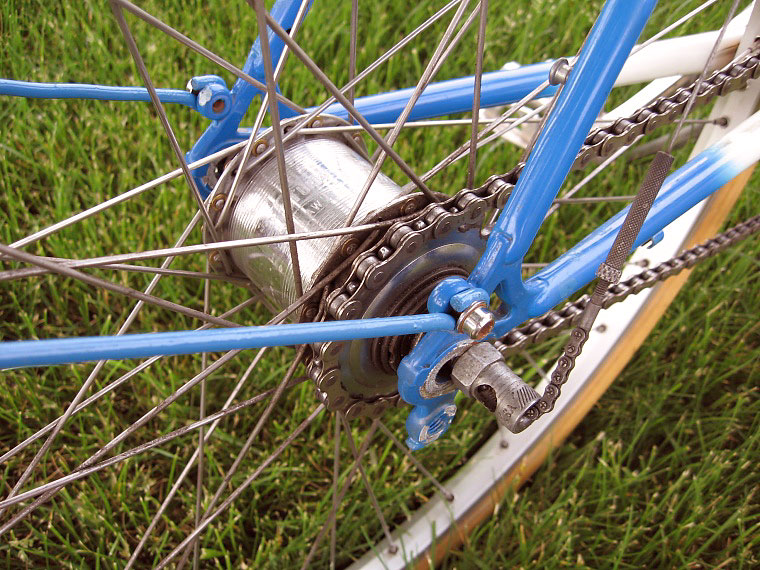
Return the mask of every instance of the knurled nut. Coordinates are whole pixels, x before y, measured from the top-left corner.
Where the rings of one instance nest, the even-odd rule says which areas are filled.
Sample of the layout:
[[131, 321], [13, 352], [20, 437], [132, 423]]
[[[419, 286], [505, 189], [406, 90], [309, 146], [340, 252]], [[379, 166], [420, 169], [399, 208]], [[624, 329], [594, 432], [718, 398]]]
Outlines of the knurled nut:
[[612, 284], [615, 284], [619, 282], [622, 274], [622, 271], [615, 268], [609, 265], [605, 262], [602, 262], [597, 269], [596, 276], [605, 281]]

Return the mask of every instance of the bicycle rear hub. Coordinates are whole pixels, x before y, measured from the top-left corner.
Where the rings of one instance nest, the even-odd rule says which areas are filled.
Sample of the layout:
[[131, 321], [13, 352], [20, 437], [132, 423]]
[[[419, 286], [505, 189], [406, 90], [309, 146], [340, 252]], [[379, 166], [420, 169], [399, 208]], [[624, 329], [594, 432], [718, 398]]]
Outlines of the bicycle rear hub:
[[[347, 235], [297, 241], [299, 275], [304, 291], [310, 290], [332, 272], [337, 274], [297, 314], [297, 320], [367, 318], [425, 312], [426, 300], [436, 284], [447, 277], [468, 275], [485, 247], [480, 232], [485, 208], [473, 206], [460, 225], [434, 223], [437, 211], [422, 193], [409, 194], [381, 172], [362, 201], [352, 226], [391, 221], [373, 234], [371, 229]], [[308, 126], [320, 128], [320, 132], [295, 133], [288, 137], [293, 122], [284, 122], [284, 157], [295, 232], [306, 234], [343, 227], [373, 168], [361, 138], [342, 132], [329, 133], [329, 127], [348, 125], [338, 118], [321, 116]], [[396, 370], [402, 358], [410, 351], [417, 337], [409, 336], [313, 344], [309, 370], [321, 400], [331, 409], [345, 412], [348, 416], [377, 415], [398, 401]], [[282, 187], [271, 135], [266, 135], [254, 144], [254, 151], [244, 165], [235, 194], [230, 192], [242, 158], [242, 151], [224, 166], [212, 204], [220, 240], [234, 240], [287, 235]], [[229, 263], [255, 283], [277, 311], [297, 300], [297, 289], [288, 241], [229, 250]], [[423, 209], [432, 211], [428, 234], [418, 231], [427, 224], [417, 220]], [[217, 260], [215, 269], [223, 270]]]

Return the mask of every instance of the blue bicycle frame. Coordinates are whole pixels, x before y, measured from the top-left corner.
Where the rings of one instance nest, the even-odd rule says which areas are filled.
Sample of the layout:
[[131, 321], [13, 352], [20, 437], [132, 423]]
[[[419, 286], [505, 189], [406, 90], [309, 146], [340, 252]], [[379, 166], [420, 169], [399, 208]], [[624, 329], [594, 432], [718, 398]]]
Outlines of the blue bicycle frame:
[[[591, 32], [531, 154], [525, 168], [488, 241], [486, 251], [467, 281], [470, 288], [498, 293], [509, 311], [496, 324], [494, 335], [501, 335], [524, 320], [541, 314], [593, 280], [595, 269], [606, 255], [628, 209], [618, 213], [559, 258], [524, 282], [521, 276], [521, 263], [605, 100], [625, 60], [657, 1], [608, 0]], [[399, 369], [402, 396], [413, 404], [431, 409], [441, 403], [431, 400], [423, 401], [413, 390], [425, 372], [446, 349], [463, 337], [455, 332], [455, 321], [439, 302], [433, 314], [342, 322], [281, 325], [277, 327], [244, 327], [222, 331], [207, 330], [106, 337], [0, 342], [0, 367], [38, 366], [106, 359], [137, 358], [160, 355], [249, 348], [427, 332]], [[749, 166], [718, 145], [704, 152], [668, 177], [637, 239], [636, 247], [647, 241], [675, 219]], [[238, 124], [254, 97], [262, 93], [242, 79], [229, 89], [211, 76], [196, 78], [191, 94], [180, 90], [159, 90], [160, 99], [192, 106], [212, 118], [212, 123], [187, 156], [193, 161], [248, 137]], [[519, 99], [546, 80], [551, 62], [483, 75], [483, 106], [502, 105]], [[428, 87], [413, 110], [411, 120], [464, 112], [472, 108], [473, 77], [437, 83]], [[115, 100], [145, 100], [147, 94], [139, 88], [96, 87], [25, 83], [0, 79], [0, 94], [51, 97], [81, 96]], [[357, 99], [356, 106], [372, 122], [393, 122], [410, 96], [410, 89]], [[295, 0], [278, 0], [271, 13], [286, 30], [292, 25], [299, 3]], [[257, 39], [242, 70], [253, 77], [264, 79], [263, 65]], [[269, 30], [273, 62], [278, 61], [284, 43]], [[227, 103], [218, 118], [206, 106], [220, 97]], [[212, 98], [198, 104], [198, 94], [207, 87]], [[346, 116], [344, 108], [334, 104], [326, 112]], [[293, 112], [282, 106], [283, 117]], [[204, 173], [199, 168], [194, 174], [200, 178]], [[550, 87], [540, 97], [555, 92]]]

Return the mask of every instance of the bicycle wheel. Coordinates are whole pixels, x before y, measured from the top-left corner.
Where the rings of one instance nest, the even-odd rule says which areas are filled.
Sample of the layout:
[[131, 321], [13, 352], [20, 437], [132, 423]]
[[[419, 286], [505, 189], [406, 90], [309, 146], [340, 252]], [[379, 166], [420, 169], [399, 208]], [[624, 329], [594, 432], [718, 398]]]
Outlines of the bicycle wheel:
[[[379, 433], [360, 445], [353, 435], [387, 429], [354, 421], [347, 431], [340, 416], [321, 412], [299, 350], [276, 349], [259, 362], [254, 354], [177, 356], [140, 364], [76, 365], [36, 371], [7, 371], [3, 410], [3, 449], [12, 451], [2, 475], [6, 498], [30, 465], [32, 478], [17, 491], [36, 489], [74, 471], [103, 447], [121, 454], [237, 402], [242, 406], [199, 436], [209, 438], [199, 453], [198, 430], [74, 483], [21, 518], [32, 497], [2, 513], [9, 558], [33, 563], [158, 565], [169, 556], [196, 558], [206, 565], [292, 567], [301, 563], [399, 567], [434, 546], [442, 554], [458, 537], [447, 528], [468, 529], [513, 485], [541, 463], [550, 443], [560, 441], [582, 417], [634, 352], [650, 322], [672, 297], [663, 286], [646, 305], [639, 296], [625, 304], [625, 318], [611, 314], [599, 342], [610, 349], [586, 347], [598, 359], [579, 368], [552, 419], [507, 442], [479, 404], [461, 400], [458, 421], [447, 437], [416, 456], [432, 474], [421, 474], [412, 458]], [[4, 111], [12, 124], [3, 176], [4, 243], [12, 243], [144, 179], [146, 174], [176, 167], [170, 147], [155, 144], [165, 133], [147, 105], [10, 100]], [[31, 14], [9, 4], [2, 15], [12, 33], [3, 36], [9, 55], [0, 75], [52, 81], [73, 80], [111, 84], [140, 81], [112, 17], [83, 7], [81, 13], [47, 6]], [[113, 333], [126, 322], [133, 305], [113, 292], [46, 275], [5, 282], [3, 339]], [[197, 208], [182, 180], [149, 193], [149, 201], [129, 200], [114, 211], [56, 232], [34, 247], [39, 254], [55, 258], [91, 258], [117, 251], [142, 251], [173, 243]], [[168, 269], [114, 266], [87, 270], [100, 277], [143, 290], [153, 272], [183, 271], [162, 279], [152, 293], [217, 317], [242, 303], [244, 311], [224, 317], [248, 324], [264, 324], [273, 311], [246, 287], [268, 285], [240, 274], [211, 273], [202, 257], [182, 258]], [[519, 25], [535, 29], [531, 42], [521, 30], [509, 36], [501, 24], [515, 6], [489, 6], [489, 36], [484, 68], [495, 69], [507, 59], [539, 60], [576, 51], [600, 7], [525, 5]], [[231, 60], [247, 50], [256, 33], [228, 34], [229, 29], [256, 30], [256, 13], [246, 5], [193, 12], [178, 4], [144, 8], [208, 46], [224, 40], [216, 51]], [[338, 86], [350, 78], [345, 61], [334, 53], [350, 53], [350, 5], [334, 14], [315, 6], [296, 37]], [[359, 10], [359, 69], [435, 13], [441, 7], [390, 5]], [[189, 54], [128, 14], [127, 19], [155, 83], [173, 85], [210, 70], [205, 60]], [[557, 255], [620, 207], [616, 204], [563, 207], [548, 223], [528, 261], [540, 263]], [[373, 75], [357, 87], [357, 96], [416, 84], [458, 6], [452, 2], [446, 15], [425, 33], [404, 61], [391, 59], [384, 77]], [[465, 139], [461, 127], [446, 126], [434, 133], [428, 129], [405, 129], [394, 148], [420, 173]], [[84, 398], [99, 390], [109, 390], [71, 418], [38, 463], [35, 458], [49, 432], [21, 450], [16, 448], [59, 417], [89, 378], [92, 383]], [[318, 103], [324, 98], [313, 78], [291, 55], [279, 83], [286, 98], [304, 104]], [[670, 257], [684, 240], [698, 240], [715, 232], [725, 214], [712, 206], [680, 236], [670, 231], [659, 255]], [[198, 313], [162, 312], [144, 307], [132, 331], [192, 329]], [[517, 161], [522, 150], [496, 145], [479, 153], [476, 181], [506, 170]], [[202, 132], [202, 119], [171, 107], [166, 111], [183, 150]], [[471, 50], [458, 50], [449, 55], [438, 79], [472, 74], [475, 62]], [[435, 191], [452, 194], [467, 184], [467, 168], [454, 166], [435, 179]], [[612, 168], [591, 192], [629, 193], [625, 188], [604, 188], [623, 173], [637, 181], [642, 171], [623, 164]], [[726, 10], [710, 10], [685, 25], [684, 31], [720, 26]], [[401, 438], [405, 409], [381, 409], [389, 433]], [[558, 354], [559, 338], [529, 356], [545, 369]], [[222, 509], [198, 542], [188, 541], [203, 512]], [[476, 43], [478, 7], [470, 6], [458, 15], [474, 24], [460, 42]], [[330, 541], [332, 498], [341, 495], [340, 520]], [[407, 181], [400, 165], [388, 161], [384, 174], [402, 184]], [[652, 29], [674, 20], [664, 5], [651, 21]], [[420, 277], [419, 290], [429, 289], [443, 274]], [[368, 403], [387, 393], [386, 386], [365, 393]], [[527, 364], [522, 374], [534, 381], [541, 374]], [[725, 104], [741, 114], [753, 103]], [[408, 312], [420, 306], [420, 299], [406, 299]], [[187, 378], [196, 378], [195, 391], [183, 388]], [[109, 442], [128, 430], [137, 437]], [[374, 142], [364, 134], [363, 144], [374, 152]], [[632, 90], [617, 96], [617, 103], [632, 95]], [[644, 253], [654, 263], [656, 249]], [[4, 260], [8, 272], [18, 266]], [[565, 29], [567, 38], [551, 32]]]

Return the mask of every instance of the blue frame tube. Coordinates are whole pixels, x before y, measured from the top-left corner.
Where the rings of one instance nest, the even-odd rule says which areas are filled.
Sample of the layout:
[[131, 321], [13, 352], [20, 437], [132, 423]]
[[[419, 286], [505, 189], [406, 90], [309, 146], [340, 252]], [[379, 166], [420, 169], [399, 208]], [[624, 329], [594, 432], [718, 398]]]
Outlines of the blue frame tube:
[[[510, 104], [520, 100], [547, 79], [552, 62], [527, 65], [516, 69], [495, 71], [483, 74], [481, 89], [481, 108]], [[471, 111], [474, 91], [474, 76], [460, 78], [433, 83], [425, 89], [412, 110], [409, 120], [418, 120]], [[372, 123], [394, 123], [413, 94], [414, 87], [390, 92], [357, 98], [355, 102], [356, 108]], [[348, 114], [341, 104], [336, 103], [326, 108], [325, 113], [335, 115], [348, 120]], [[557, 87], [549, 86], [539, 94], [537, 98], [551, 96], [556, 92]], [[311, 112], [315, 107], [306, 110]]]
[[[513, 288], [511, 292], [512, 303], [510, 313], [496, 323], [493, 334], [499, 337], [526, 320], [542, 314], [558, 304], [589, 283], [595, 278], [596, 269], [606, 257], [630, 207], [627, 206], [550, 264], [526, 280], [521, 287]], [[670, 223], [727, 183], [758, 159], [747, 154], [739, 160], [720, 145], [709, 148], [667, 177], [646, 219], [634, 244], [633, 249], [645, 244]]]
[[[4, 79], [0, 79], [0, 95], [18, 96], [29, 98], [62, 99], [77, 98], [110, 101], [128, 101], [151, 102], [146, 88], [83, 84], [43, 83]], [[482, 108], [506, 105], [520, 100], [547, 79], [552, 62], [527, 65], [516, 69], [490, 72], [483, 75], [481, 101]], [[474, 76], [469, 76], [430, 84], [423, 93], [414, 107], [409, 120], [418, 120], [471, 111], [474, 88]], [[372, 123], [395, 122], [411, 96], [413, 87], [390, 92], [356, 98], [355, 106]], [[212, 133], [224, 132], [223, 140], [237, 142], [248, 137], [251, 131], [239, 128], [241, 103], [259, 92], [244, 81], [242, 86], [232, 88], [232, 95], [236, 97], [234, 107], [236, 114], [224, 128], [217, 127]], [[162, 103], [177, 103], [196, 109], [196, 97], [188, 91], [162, 88], [157, 90]], [[340, 104], [336, 103], [326, 108], [325, 112], [348, 120], [348, 113]], [[550, 86], [540, 93], [536, 98], [552, 96], [558, 87]], [[240, 90], [248, 91], [248, 86], [253, 92], [241, 95]], [[283, 106], [288, 116], [293, 112]], [[317, 107], [305, 109], [310, 112]]]
[[624, 63], [656, 4], [656, 0], [607, 0], [587, 39], [562, 91], [539, 136], [516, 186], [490, 235], [485, 253], [469, 278], [473, 286], [492, 292], [501, 284], [498, 293], [510, 306], [509, 288], [521, 283], [521, 262], [533, 241], [544, 217], [568, 173], [586, 136], [598, 115]]
[[224, 329], [154, 333], [44, 340], [4, 342], [0, 344], [0, 368], [43, 366], [110, 359], [142, 358], [159, 355], [170, 355], [257, 348], [268, 346], [284, 346], [336, 340], [347, 340], [422, 333], [445, 330], [454, 330], [456, 325], [453, 317], [440, 313], [432, 314], [312, 323], [243, 327]]
[[[150, 97], [146, 88], [138, 87], [111, 86], [92, 84], [52, 83], [43, 83], [23, 81], [8, 79], [0, 79], [0, 95], [18, 96], [28, 98], [57, 99], [80, 99], [114, 101], [129, 101], [150, 102]], [[196, 105], [196, 96], [186, 90], [160, 88], [156, 89], [161, 103], [176, 103], [195, 109]]]

